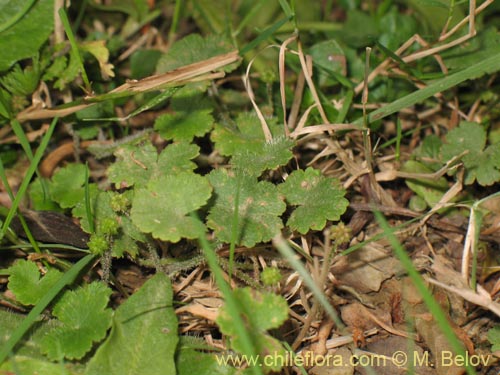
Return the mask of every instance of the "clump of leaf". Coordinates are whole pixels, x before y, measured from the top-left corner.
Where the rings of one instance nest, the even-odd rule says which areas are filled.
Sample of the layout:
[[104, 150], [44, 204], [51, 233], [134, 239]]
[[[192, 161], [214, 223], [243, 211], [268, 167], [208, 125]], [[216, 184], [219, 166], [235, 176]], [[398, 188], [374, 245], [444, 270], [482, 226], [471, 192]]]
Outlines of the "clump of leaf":
[[111, 291], [105, 284], [98, 282], [93, 282], [75, 290], [66, 292], [53, 309], [53, 315], [58, 319], [53, 328], [44, 338], [41, 343], [43, 352], [52, 360], [62, 360], [63, 358], [74, 359], [80, 359], [90, 350], [94, 342], [98, 342], [104, 338], [111, 323], [112, 310], [106, 307], [108, 303]]
[[19, 260], [14, 265], [9, 268], [9, 282], [8, 287], [14, 294], [19, 302], [25, 305], [36, 305], [38, 302], [62, 276], [61, 272], [50, 267], [42, 278], [40, 271], [34, 262], [25, 260]]
[[482, 125], [471, 122], [461, 122], [458, 128], [453, 129], [446, 135], [446, 141], [443, 145], [441, 150], [443, 161], [449, 160], [456, 156], [466, 152], [462, 159], [465, 169], [465, 184], [471, 184], [476, 181], [483, 186], [488, 186], [500, 180], [500, 144], [496, 144], [486, 145], [487, 137], [486, 131]]
[[344, 198], [345, 190], [341, 188], [337, 180], [330, 178], [321, 175], [320, 171], [308, 167], [305, 171], [299, 170], [292, 172], [285, 182], [279, 186], [279, 190], [289, 204], [296, 207], [288, 219], [287, 224], [291, 229], [296, 230], [302, 234], [307, 233], [310, 229], [321, 230], [325, 227], [327, 220], [339, 220], [341, 215], [346, 211], [349, 202]]
[[185, 172], [174, 175], [165, 175], [150, 181], [145, 188], [137, 189], [132, 203], [131, 218], [133, 223], [144, 232], [150, 233], [156, 238], [166, 241], [177, 242], [182, 238], [197, 238], [200, 231], [204, 231], [203, 223], [189, 214], [205, 205], [210, 197], [212, 189], [205, 177], [190, 172]]
[[[245, 328], [250, 335], [257, 353], [261, 355], [271, 354], [275, 356], [285, 355], [285, 350], [278, 340], [274, 338], [267, 333], [268, 329], [278, 328], [286, 319], [288, 315], [288, 306], [286, 301], [283, 297], [267, 292], [259, 292], [250, 288], [240, 288], [233, 291], [233, 296], [237, 302], [241, 312], [244, 316]], [[235, 327], [233, 319], [227, 307], [223, 306], [220, 310], [216, 321], [220, 328], [221, 332], [230, 337], [232, 348], [238, 352], [244, 354], [243, 345]], [[265, 373], [276, 371], [280, 371], [282, 366], [276, 364], [269, 366], [263, 363], [258, 363], [262, 367]]]
[[200, 137], [210, 131], [213, 125], [214, 121], [212, 114], [213, 109], [211, 104], [207, 98], [203, 96], [201, 91], [190, 87], [184, 87], [174, 95], [171, 101], [171, 105], [172, 113], [162, 115], [156, 119], [154, 127], [164, 139], [170, 140], [191, 142], [194, 137]]
[[88, 364], [85, 375], [125, 375], [148, 374], [172, 374], [176, 373], [174, 358], [177, 345], [179, 339], [177, 331], [177, 320], [172, 303], [173, 293], [169, 278], [160, 272], [151, 278], [135, 293], [117, 308], [112, 319], [113, 324], [109, 335]]
[[[245, 175], [222, 169], [218, 169], [211, 172], [208, 178], [214, 189], [215, 201], [214, 205], [211, 209], [207, 219], [207, 225], [214, 230], [218, 239], [227, 243], [231, 243], [235, 211], [236, 207], [238, 211], [238, 221], [236, 242], [247, 247], [253, 247], [256, 243], [271, 240], [284, 226], [279, 216], [285, 211], [286, 206], [282, 199], [279, 195], [275, 185], [266, 181], [259, 181], [253, 176]], [[238, 197], [238, 203], [235, 202]]]

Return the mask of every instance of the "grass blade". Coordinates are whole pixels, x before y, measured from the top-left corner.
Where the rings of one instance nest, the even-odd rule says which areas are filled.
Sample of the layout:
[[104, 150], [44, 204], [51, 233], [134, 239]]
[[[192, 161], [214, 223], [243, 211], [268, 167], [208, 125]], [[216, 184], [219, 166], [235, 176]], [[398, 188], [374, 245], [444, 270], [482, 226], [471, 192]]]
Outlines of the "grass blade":
[[[459, 84], [465, 81], [478, 78], [485, 74], [490, 74], [500, 70], [500, 53], [456, 73], [450, 75], [431, 84], [424, 88], [412, 93], [368, 114], [366, 121], [369, 124], [375, 121], [386, 117], [394, 113], [418, 103], [438, 93], [442, 92]], [[362, 127], [364, 123], [364, 118], [360, 117], [352, 124]]]
[[[384, 232], [385, 236], [389, 241], [393, 249], [395, 254], [405, 269], [427, 307], [441, 329], [446, 338], [455, 352], [464, 358], [466, 354], [461, 343], [455, 334], [453, 329], [449, 323], [446, 315], [441, 308], [424, 282], [423, 278], [413, 265], [412, 261], [394, 234], [387, 221], [380, 211], [374, 211], [375, 218]], [[474, 370], [469, 364], [466, 368], [468, 375], [476, 375]]]
[[[236, 329], [242, 341], [246, 355], [255, 359], [256, 357], [255, 347], [250, 336], [247, 331], [237, 301], [234, 299], [232, 291], [230, 287], [224, 278], [223, 272], [218, 263], [215, 252], [207, 240], [204, 233], [200, 233], [199, 240], [200, 244], [208, 265], [223, 296], [228, 310], [233, 318]], [[262, 374], [260, 367], [254, 366], [251, 369], [254, 375]]]
[[13, 218], [16, 213], [20, 203], [36, 170], [38, 165], [40, 162], [45, 150], [47, 147], [58, 120], [57, 116], [53, 120], [49, 128], [43, 138], [41, 143], [36, 152], [24, 178], [14, 199], [12, 202], [12, 205], [8, 214], [3, 224], [0, 234], [0, 238], [3, 238]]
[[310, 274], [303, 265], [296, 257], [291, 248], [282, 236], [278, 236], [273, 239], [273, 243], [284, 258], [288, 261], [295, 271], [297, 271], [302, 278], [304, 282], [318, 300], [330, 317], [340, 329], [344, 328], [344, 324], [340, 320], [337, 314], [326, 298], [323, 292], [317, 284], [315, 283]]

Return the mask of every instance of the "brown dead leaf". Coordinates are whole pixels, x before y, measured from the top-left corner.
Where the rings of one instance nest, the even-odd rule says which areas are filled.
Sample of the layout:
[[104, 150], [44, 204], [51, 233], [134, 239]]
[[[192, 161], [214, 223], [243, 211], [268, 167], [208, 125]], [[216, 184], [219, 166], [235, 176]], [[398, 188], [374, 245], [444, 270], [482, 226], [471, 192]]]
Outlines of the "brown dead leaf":
[[337, 280], [361, 293], [375, 292], [380, 290], [382, 282], [390, 278], [401, 269], [400, 263], [395, 258], [391, 256], [391, 253], [376, 243], [371, 243], [358, 250], [349, 254], [332, 265], [331, 271]]
[[[369, 372], [366, 368], [359, 366], [355, 369], [362, 375], [374, 373], [378, 375], [400, 375], [410, 373], [421, 375], [431, 375], [436, 374], [436, 370], [430, 366], [430, 361], [425, 361], [426, 356], [423, 349], [405, 338], [396, 336], [391, 336], [372, 342], [367, 346], [366, 351], [374, 354], [371, 368], [373, 372]], [[409, 361], [404, 365], [398, 365], [392, 361], [393, 357], [396, 361], [406, 357]], [[411, 365], [413, 372], [408, 372]], [[368, 357], [368, 354], [362, 354]]]

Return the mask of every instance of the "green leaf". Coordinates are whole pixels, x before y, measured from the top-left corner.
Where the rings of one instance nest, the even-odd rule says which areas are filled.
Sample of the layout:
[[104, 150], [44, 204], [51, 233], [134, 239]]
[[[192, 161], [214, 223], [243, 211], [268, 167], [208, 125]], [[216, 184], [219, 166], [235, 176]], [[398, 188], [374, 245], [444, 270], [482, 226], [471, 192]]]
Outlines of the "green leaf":
[[212, 103], [203, 95], [208, 85], [201, 83], [187, 85], [175, 93], [171, 101], [171, 108], [173, 112], [160, 116], [155, 122], [155, 128], [164, 139], [171, 139], [179, 141], [186, 141], [190, 142], [195, 136], [200, 137], [207, 133], [212, 128], [214, 120], [211, 113], [213, 112]]
[[[0, 30], [0, 49], [2, 52], [0, 55], [0, 71], [5, 71], [17, 61], [34, 56], [36, 53], [52, 32], [54, 24], [54, 0], [38, 0], [26, 11], [25, 7], [34, 1], [28, 0], [0, 0]], [[7, 28], [5, 27], [9, 21], [20, 15], [19, 21]]]
[[236, 369], [227, 365], [220, 364], [216, 357], [216, 354], [203, 353], [190, 348], [181, 348], [177, 351], [176, 362], [177, 375], [190, 375], [194, 374], [199, 375], [228, 375], [236, 373]]
[[[49, 185], [50, 195], [51, 199], [56, 202], [63, 208], [71, 208], [83, 202], [85, 198], [85, 192], [83, 186], [85, 185], [86, 169], [85, 165], [72, 163], [74, 164], [69, 164], [55, 173]], [[96, 189], [96, 184], [89, 184], [90, 189]]]
[[188, 110], [175, 111], [175, 113], [171, 114], [170, 113], [162, 115], [156, 119], [154, 126], [162, 138], [169, 140], [186, 141], [190, 142], [195, 137], [200, 137], [207, 133], [212, 127], [214, 121], [211, 114], [212, 110], [199, 110], [195, 108], [192, 108]]
[[130, 187], [134, 185], [145, 186], [149, 180], [152, 166], [156, 163], [158, 156], [157, 150], [155, 148], [151, 143], [148, 142], [141, 145], [125, 145], [117, 149], [114, 154], [117, 159], [110, 167], [108, 170], [108, 179], [115, 184], [117, 188], [121, 188]]
[[[186, 37], [174, 43], [166, 54], [159, 59], [157, 66], [157, 73], [163, 73], [173, 70], [182, 66], [194, 63], [222, 54], [229, 53], [235, 49], [230, 42], [221, 35], [211, 35], [204, 38], [197, 34], [191, 34]], [[232, 64], [225, 67], [224, 71], [228, 72], [236, 68], [237, 64]]]
[[146, 189], [137, 189], [132, 204], [131, 217], [132, 221], [138, 228], [147, 233], [151, 233], [156, 238], [166, 241], [177, 242], [182, 238], [197, 238], [200, 230], [204, 230], [202, 222], [188, 215], [192, 212], [202, 207], [210, 198], [212, 189], [205, 177], [189, 172], [183, 172], [176, 175], [164, 175], [150, 181]]
[[326, 220], [339, 220], [341, 215], [345, 212], [349, 202], [344, 198], [345, 192], [339, 185], [335, 179], [325, 177], [321, 175], [320, 171], [308, 167], [305, 171], [301, 170], [297, 170], [292, 173], [284, 183], [279, 186], [279, 190], [285, 197], [287, 202], [292, 205], [298, 206], [292, 213], [286, 224], [294, 230], [298, 230], [302, 234], [306, 234], [310, 229], [321, 230], [326, 226]]
[[317, 43], [310, 48], [310, 54], [313, 59], [314, 65], [322, 68], [327, 71], [332, 72], [342, 73], [345, 68], [345, 60], [343, 64], [343, 59], [345, 59], [345, 55], [344, 52], [336, 40], [328, 40]]
[[130, 58], [131, 78], [134, 79], [141, 79], [154, 74], [155, 69], [157, 62], [161, 55], [161, 52], [155, 49], [140, 49], [133, 53]]
[[89, 362], [85, 375], [147, 375], [172, 374], [176, 373], [174, 358], [176, 347], [178, 342], [177, 327], [177, 319], [172, 304], [172, 290], [170, 280], [163, 273], [158, 273], [146, 282], [141, 289], [125, 301], [115, 312], [111, 333], [105, 342], [100, 346], [95, 355]]
[[479, 184], [483, 186], [491, 185], [500, 179], [500, 149], [498, 144], [491, 145], [484, 149], [486, 144], [486, 130], [479, 124], [471, 122], [461, 122], [458, 128], [451, 130], [446, 137], [446, 143], [443, 144], [441, 151], [443, 160], [447, 161], [460, 154], [465, 151], [469, 152], [462, 158], [465, 168], [465, 183], [469, 185], [473, 183], [476, 179]]
[[499, 350], [500, 350], [500, 326], [497, 325], [489, 330], [487, 334], [489, 342], [492, 344], [491, 352], [495, 352]]
[[0, 84], [7, 90], [14, 95], [25, 96], [32, 94], [40, 83], [40, 67], [37, 59], [33, 59], [33, 64], [23, 69], [17, 64], [5, 75], [0, 78]]
[[219, 169], [211, 172], [208, 177], [214, 189], [215, 197], [215, 202], [207, 218], [207, 225], [215, 231], [215, 235], [219, 240], [227, 243], [231, 242], [236, 193], [239, 185], [238, 224], [237, 243], [247, 247], [253, 247], [256, 243], [271, 240], [284, 225], [279, 217], [287, 207], [280, 197], [274, 184], [264, 181], [258, 182], [256, 178], [248, 175], [236, 175], [223, 169]]
[[200, 151], [199, 147], [193, 144], [183, 142], [181, 143], [174, 143], [165, 148], [158, 157], [158, 160], [154, 175], [156, 177], [167, 174], [177, 174], [183, 172], [192, 172], [197, 166], [192, 160], [198, 156]]
[[35, 305], [61, 277], [62, 273], [55, 269], [50, 268], [42, 278], [40, 274], [40, 271], [34, 262], [25, 260], [19, 260], [12, 266], [9, 269], [10, 274], [8, 287], [15, 295], [17, 300], [24, 305]]
[[483, 30], [479, 30], [476, 36], [465, 43], [461, 43], [457, 46], [445, 51], [442, 56], [448, 69], [453, 70], [464, 69], [478, 62], [500, 53], [500, 34], [495, 26], [491, 26]]
[[[265, 139], [261, 124], [257, 116], [252, 112], [241, 112], [236, 119], [236, 129], [226, 125], [216, 125], [214, 130], [211, 134], [211, 139], [216, 145], [216, 149], [223, 155], [229, 156], [245, 150], [249, 152], [258, 153], [261, 149]], [[273, 137], [284, 137], [283, 125], [276, 125], [276, 118], [267, 118], [267, 122]]]
[[[273, 328], [277, 328], [288, 318], [288, 306], [286, 300], [281, 296], [268, 292], [259, 292], [250, 288], [240, 288], [233, 291], [233, 296], [238, 303], [244, 315], [245, 327], [250, 334], [253, 342], [259, 354], [263, 355], [271, 353], [277, 356], [284, 355], [285, 351], [280, 342], [269, 335], [266, 331]], [[241, 353], [243, 352], [243, 346], [235, 328], [233, 318], [225, 304], [219, 311], [216, 321], [222, 333], [231, 337], [232, 348]], [[278, 371], [283, 367], [278, 364], [272, 366], [259, 362], [263, 366], [264, 372]]]
[[415, 150], [414, 154], [418, 159], [421, 163], [428, 167], [433, 171], [437, 171], [442, 165], [440, 161], [441, 160], [440, 153], [442, 145], [442, 140], [436, 135], [432, 134], [425, 137], [419, 147]]
[[114, 154], [117, 158], [116, 162], [109, 167], [108, 172], [109, 180], [115, 184], [117, 188], [121, 188], [133, 186], [140, 187], [145, 187], [150, 180], [168, 174], [177, 174], [194, 170], [197, 165], [190, 160], [199, 155], [199, 147], [195, 145], [186, 143], [175, 143], [168, 146], [158, 155], [155, 147], [150, 143], [138, 145], [125, 145], [117, 149]]
[[50, 199], [48, 185], [49, 187], [49, 182], [44, 179], [37, 178], [32, 182], [31, 182], [28, 189], [28, 193], [32, 209], [37, 210], [41, 210], [60, 211], [61, 209], [57, 203]]
[[112, 292], [106, 285], [100, 282], [93, 282], [77, 289], [73, 291], [67, 291], [54, 308], [53, 315], [58, 318], [58, 323], [42, 340], [42, 349], [51, 360], [61, 360], [65, 357], [69, 359], [81, 359], [91, 348], [93, 343], [101, 340], [105, 337], [107, 329], [111, 326], [112, 310], [106, 307]]
[[260, 176], [260, 174], [266, 170], [273, 170], [288, 163], [288, 161], [294, 156], [290, 149], [294, 146], [294, 141], [285, 137], [278, 137], [269, 142], [262, 142], [249, 149], [237, 150], [230, 163], [245, 174], [256, 176]]

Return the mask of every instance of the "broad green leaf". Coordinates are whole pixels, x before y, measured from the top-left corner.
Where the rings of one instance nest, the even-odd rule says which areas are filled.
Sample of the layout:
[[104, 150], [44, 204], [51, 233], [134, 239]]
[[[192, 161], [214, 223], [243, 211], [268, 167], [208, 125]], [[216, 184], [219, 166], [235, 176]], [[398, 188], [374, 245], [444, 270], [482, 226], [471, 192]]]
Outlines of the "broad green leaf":
[[[49, 185], [50, 197], [53, 201], [57, 202], [62, 208], [71, 208], [84, 203], [85, 197], [85, 188], [84, 190], [85, 180], [86, 166], [82, 164], [74, 164], [69, 164], [55, 173]], [[98, 188], [95, 184], [89, 184], [89, 188], [94, 191]]]
[[213, 122], [213, 118], [211, 114], [212, 110], [198, 110], [194, 108], [184, 111], [175, 111], [175, 113], [171, 114], [170, 113], [162, 115], [156, 119], [154, 126], [162, 138], [169, 140], [186, 141], [190, 142], [195, 137], [200, 137], [207, 133], [212, 128]]
[[99, 348], [87, 366], [86, 375], [143, 375], [176, 374], [174, 359], [175, 351], [178, 343], [177, 320], [172, 303], [172, 290], [170, 280], [163, 273], [158, 273], [146, 282], [141, 289], [131, 296], [115, 311], [111, 332], [108, 338]]
[[146, 188], [137, 189], [132, 203], [131, 218], [133, 223], [144, 232], [152, 233], [153, 237], [166, 241], [177, 242], [182, 238], [197, 238], [204, 225], [200, 221], [188, 215], [205, 205], [211, 195], [212, 190], [206, 178], [190, 172], [183, 172], [176, 175], [164, 175], [150, 181]]
[[[288, 313], [288, 306], [286, 301], [283, 297], [270, 292], [259, 292], [250, 288], [242, 288], [234, 290], [233, 295], [237, 301], [243, 313], [247, 331], [251, 334], [252, 340], [259, 354], [263, 355], [271, 353], [276, 356], [283, 355], [285, 351], [280, 342], [269, 335], [266, 331], [273, 328], [278, 328], [287, 319]], [[226, 307], [224, 305], [219, 311], [216, 321], [222, 333], [232, 338], [231, 345], [236, 351], [243, 353], [241, 340], [236, 331], [233, 318]], [[278, 371], [283, 367], [278, 364], [269, 367], [262, 363], [260, 363], [264, 368], [264, 372]]]
[[[216, 149], [223, 155], [229, 156], [233, 155], [237, 152], [242, 152], [247, 149], [249, 152], [258, 153], [261, 149], [265, 139], [261, 124], [257, 116], [253, 113], [242, 112], [238, 116], [235, 122], [237, 127], [233, 128], [227, 125], [216, 124], [214, 131], [211, 134], [211, 139], [216, 145]], [[273, 137], [284, 137], [283, 125], [276, 125], [276, 117], [266, 119]]]
[[155, 69], [157, 62], [161, 55], [161, 52], [155, 49], [140, 49], [131, 55], [130, 60], [131, 78], [136, 79], [141, 79], [154, 74]]
[[55, 269], [50, 268], [42, 278], [40, 274], [40, 271], [34, 262], [25, 260], [19, 260], [12, 266], [9, 269], [10, 274], [8, 287], [14, 294], [19, 302], [25, 305], [35, 305], [55, 283], [59, 280], [62, 275], [62, 273]]
[[379, 41], [382, 45], [391, 50], [394, 51], [398, 48], [415, 34], [417, 33], [417, 22], [413, 16], [401, 12], [399, 8], [395, 5], [379, 19], [379, 25], [382, 25], [381, 30], [381, 34], [379, 37]]
[[182, 142], [180, 143], [173, 143], [167, 147], [160, 153], [154, 175], [156, 177], [167, 174], [175, 174], [192, 171], [197, 167], [195, 163], [191, 161], [199, 155], [200, 148], [193, 144]]
[[0, 366], [0, 374], [3, 375], [17, 374], [30, 375], [60, 375], [77, 374], [77, 372], [70, 372], [69, 367], [74, 367], [71, 365], [63, 365], [60, 363], [54, 363], [42, 358], [36, 358], [16, 355], [8, 361]]
[[207, 218], [207, 225], [214, 230], [217, 238], [221, 241], [228, 243], [232, 241], [232, 230], [237, 190], [239, 186], [238, 220], [237, 243], [247, 247], [253, 247], [256, 243], [271, 240], [284, 226], [279, 216], [285, 211], [286, 206], [280, 197], [274, 184], [264, 181], [258, 182], [256, 178], [248, 175], [237, 175], [222, 168], [211, 172], [208, 177], [214, 189], [215, 197], [215, 202]]
[[168, 146], [158, 155], [156, 149], [151, 143], [147, 143], [139, 145], [127, 145], [118, 148], [115, 152], [117, 159], [115, 163], [110, 166], [108, 173], [109, 180], [115, 184], [117, 188], [121, 188], [133, 186], [140, 187], [145, 187], [152, 178], [157, 178], [163, 175], [192, 171], [196, 168], [196, 164], [190, 161], [199, 155], [199, 147], [195, 145], [181, 142], [172, 144]]
[[486, 130], [479, 124], [471, 122], [461, 122], [458, 128], [451, 130], [446, 137], [446, 141], [442, 146], [441, 150], [443, 161], [447, 161], [460, 154], [465, 151], [468, 153], [462, 158], [465, 168], [465, 184], [472, 184], [476, 179], [479, 184], [483, 186], [491, 185], [500, 179], [500, 149], [499, 144], [490, 145], [485, 150], [486, 140]]
[[42, 351], [46, 353], [49, 358], [53, 360], [62, 360], [63, 358], [74, 359], [80, 359], [90, 350], [94, 342], [98, 342], [104, 338], [111, 323], [112, 314], [112, 310], [107, 307], [112, 291], [104, 284], [100, 282], [93, 282], [77, 289], [73, 291], [67, 291], [53, 309], [53, 315], [58, 318], [56, 325], [42, 340]]
[[419, 162], [432, 169], [432, 171], [436, 171], [442, 166], [440, 154], [441, 149], [442, 145], [442, 140], [436, 135], [432, 134], [425, 137], [419, 147], [417, 147], [413, 154], [417, 157]]
[[260, 176], [262, 172], [269, 170], [273, 170], [283, 165], [287, 164], [293, 155], [291, 149], [294, 144], [293, 140], [283, 137], [278, 137], [269, 142], [263, 142], [250, 149], [243, 149], [236, 152], [231, 160], [231, 164], [237, 169], [243, 171], [243, 173], [255, 176]]
[[[160, 58], [157, 65], [157, 73], [163, 73], [173, 70], [182, 66], [194, 63], [219, 55], [231, 52], [235, 49], [230, 42], [221, 35], [211, 35], [204, 38], [197, 34], [191, 34], [186, 37], [174, 43], [165, 55]], [[225, 67], [224, 71], [228, 72], [235, 69], [236, 63]]]
[[221, 364], [217, 359], [217, 354], [211, 354], [197, 351], [190, 348], [181, 348], [177, 351], [176, 360], [177, 375], [194, 375], [192, 374], [201, 375], [228, 375], [236, 373], [236, 368]]
[[171, 102], [171, 108], [172, 112], [162, 115], [156, 119], [154, 127], [164, 139], [190, 142], [195, 137], [200, 137], [207, 133], [212, 128], [214, 120], [212, 116], [213, 106], [204, 93], [207, 87], [205, 84], [192, 84], [182, 88], [173, 95]]
[[448, 69], [453, 70], [464, 69], [478, 62], [488, 58], [496, 54], [500, 53], [500, 34], [496, 27], [492, 26], [483, 30], [478, 30], [477, 35], [466, 43], [462, 43], [457, 46], [445, 51], [442, 56]]
[[497, 325], [495, 326], [489, 330], [487, 334], [488, 340], [492, 345], [491, 351], [494, 352], [500, 350], [500, 326]]
[[117, 159], [108, 169], [108, 177], [111, 182], [115, 183], [116, 187], [119, 188], [130, 187], [134, 185], [141, 186], [145, 186], [149, 180], [151, 173], [151, 169], [156, 163], [158, 156], [157, 150], [155, 148], [151, 143], [148, 142], [141, 145], [125, 145], [117, 149], [114, 154]]
[[[0, 0], [0, 42], [0, 71], [5, 71], [17, 61], [34, 56], [52, 32], [54, 25], [54, 0], [42, 0], [34, 1], [33, 5], [26, 9], [32, 1], [30, 0]], [[19, 17], [19, 19], [9, 27], [6, 27], [10, 22]]]
[[344, 52], [340, 46], [337, 41], [332, 39], [332, 40], [323, 41], [314, 45], [310, 49], [310, 54], [313, 59], [314, 66], [320, 67], [326, 71], [333, 72], [342, 73], [345, 68], [345, 56]]
[[[29, 199], [30, 197], [31, 208], [35, 210], [41, 210], [60, 211], [61, 209], [57, 203], [50, 198], [49, 189], [49, 181], [44, 179], [37, 178], [31, 182], [28, 191]], [[43, 185], [47, 188], [45, 190]]]
[[287, 202], [291, 205], [298, 206], [292, 213], [287, 222], [287, 225], [303, 234], [307, 233], [310, 229], [321, 230], [325, 227], [327, 220], [339, 220], [341, 215], [345, 212], [349, 202], [344, 198], [345, 192], [339, 184], [337, 180], [325, 177], [321, 175], [320, 171], [308, 167], [305, 171], [301, 170], [297, 170], [292, 173], [284, 183], [279, 186], [279, 190], [285, 197]]

